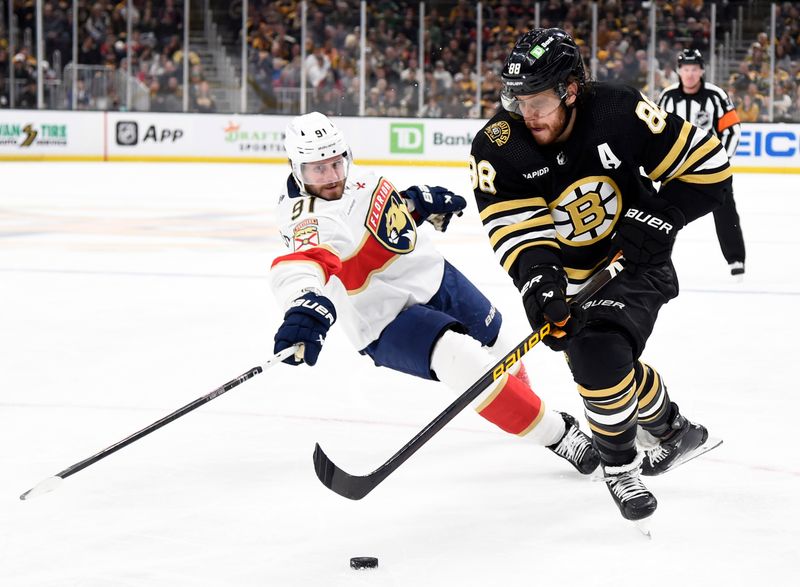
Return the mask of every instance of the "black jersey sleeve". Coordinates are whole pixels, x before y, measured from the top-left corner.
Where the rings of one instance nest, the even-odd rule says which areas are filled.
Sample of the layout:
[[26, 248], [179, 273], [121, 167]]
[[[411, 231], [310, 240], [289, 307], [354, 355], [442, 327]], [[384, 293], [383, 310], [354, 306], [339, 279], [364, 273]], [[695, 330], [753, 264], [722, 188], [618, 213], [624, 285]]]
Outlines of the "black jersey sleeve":
[[538, 159], [536, 153], [525, 141], [517, 137], [525, 132], [524, 125], [515, 123], [506, 113], [492, 119], [474, 139], [470, 159], [470, 170], [475, 198], [482, 223], [499, 262], [512, 278], [517, 287], [521, 286], [530, 267], [540, 264], [561, 265], [560, 248], [553, 219], [545, 197], [546, 189], [541, 183], [529, 179], [546, 168], [546, 162]]
[[723, 201], [730, 182], [731, 170], [726, 152], [718, 139], [677, 116], [662, 109], [640, 92], [628, 107], [633, 109], [631, 140], [631, 147], [641, 154], [640, 158], [643, 170], [649, 178], [662, 184], [660, 194], [681, 210], [688, 222], [714, 209]]

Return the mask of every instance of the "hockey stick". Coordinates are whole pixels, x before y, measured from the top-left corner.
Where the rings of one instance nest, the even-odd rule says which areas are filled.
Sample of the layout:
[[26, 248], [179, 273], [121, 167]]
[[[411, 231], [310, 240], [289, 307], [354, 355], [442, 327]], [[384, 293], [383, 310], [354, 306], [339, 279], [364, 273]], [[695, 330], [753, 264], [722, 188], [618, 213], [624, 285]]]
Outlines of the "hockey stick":
[[[475, 399], [494, 381], [500, 377], [548, 334], [552, 326], [547, 322], [539, 331], [529, 335], [478, 380], [388, 460], [368, 475], [361, 476], [349, 474], [334, 464], [317, 442], [313, 456], [314, 465], [317, 476], [325, 486], [341, 496], [354, 500], [363, 498], [407, 460]], [[608, 266], [591, 278], [584, 287], [571, 301], [572, 305], [581, 305], [595, 294], [624, 268], [622, 256], [617, 255]]]
[[27, 500], [54, 490], [68, 477], [95, 463], [156, 430], [198, 408], [271, 367], [299, 350], [297, 346], [292, 346], [277, 353], [263, 364], [253, 368], [205, 395], [200, 397], [135, 433], [106, 448], [94, 455], [74, 464], [53, 476], [45, 479], [32, 488], [20, 495], [20, 500]]

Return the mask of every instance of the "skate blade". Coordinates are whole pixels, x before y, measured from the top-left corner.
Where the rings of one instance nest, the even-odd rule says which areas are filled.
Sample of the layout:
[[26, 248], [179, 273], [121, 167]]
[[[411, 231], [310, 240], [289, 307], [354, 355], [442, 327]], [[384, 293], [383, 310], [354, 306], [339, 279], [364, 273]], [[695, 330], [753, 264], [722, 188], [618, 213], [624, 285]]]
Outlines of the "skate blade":
[[709, 437], [704, 444], [701, 445], [692, 452], [687, 454], [673, 462], [672, 466], [665, 470], [664, 473], [671, 471], [694, 459], [703, 455], [718, 447], [723, 443], [723, 439]]
[[645, 537], [649, 540], [652, 540], [652, 525], [653, 515], [646, 518], [639, 520], [633, 522], [638, 531]]

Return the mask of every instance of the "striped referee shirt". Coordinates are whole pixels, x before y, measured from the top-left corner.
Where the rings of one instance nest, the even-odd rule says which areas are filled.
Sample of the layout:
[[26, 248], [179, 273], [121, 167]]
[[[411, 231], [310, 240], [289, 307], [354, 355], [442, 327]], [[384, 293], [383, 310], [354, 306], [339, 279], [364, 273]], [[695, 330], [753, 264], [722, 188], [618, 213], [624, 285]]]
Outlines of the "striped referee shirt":
[[729, 158], [732, 158], [738, 145], [741, 129], [740, 120], [730, 99], [725, 90], [702, 79], [700, 89], [694, 94], [685, 94], [680, 82], [673, 84], [665, 89], [660, 96], [658, 105], [668, 112], [674, 113], [698, 127], [717, 136], [725, 149]]

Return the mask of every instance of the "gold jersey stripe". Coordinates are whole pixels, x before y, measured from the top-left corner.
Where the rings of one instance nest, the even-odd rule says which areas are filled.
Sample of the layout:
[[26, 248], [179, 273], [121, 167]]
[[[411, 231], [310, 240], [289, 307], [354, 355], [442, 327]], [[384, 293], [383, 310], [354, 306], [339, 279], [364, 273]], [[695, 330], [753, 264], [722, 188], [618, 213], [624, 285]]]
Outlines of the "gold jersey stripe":
[[732, 169], [728, 166], [726, 169], [712, 174], [696, 174], [684, 175], [676, 179], [687, 183], [702, 184], [708, 184], [717, 183], [726, 179], [732, 175]]
[[547, 204], [544, 198], [540, 197], [517, 200], [509, 200], [496, 203], [486, 207], [480, 213], [480, 217], [482, 221], [495, 214], [532, 206], [539, 206], [547, 209]]
[[548, 246], [560, 250], [558, 243], [554, 240], [547, 240], [539, 239], [541, 240], [526, 241], [520, 246], [519, 246], [509, 253], [502, 265], [506, 272], [510, 271], [511, 267], [520, 253], [524, 250], [532, 247], [541, 246]]
[[695, 165], [698, 161], [710, 153], [717, 147], [721, 148], [721, 144], [718, 139], [709, 135], [705, 143], [696, 148], [686, 160], [670, 177], [665, 180], [665, 184], [681, 176], [690, 168]]
[[535, 218], [515, 224], [509, 225], [499, 229], [490, 236], [490, 242], [493, 249], [496, 248], [497, 242], [507, 235], [522, 230], [539, 226], [548, 225], [552, 226], [552, 219], [548, 216], [540, 216], [542, 217]]
[[656, 181], [672, 166], [679, 155], [683, 150], [686, 144], [688, 137], [694, 127], [689, 122], [684, 122], [678, 137], [669, 152], [659, 165], [648, 175], [649, 178]]

